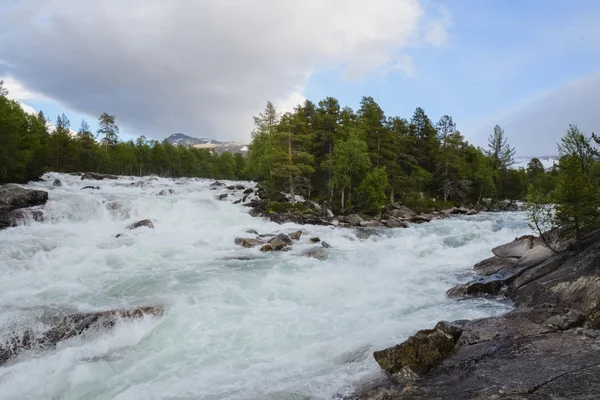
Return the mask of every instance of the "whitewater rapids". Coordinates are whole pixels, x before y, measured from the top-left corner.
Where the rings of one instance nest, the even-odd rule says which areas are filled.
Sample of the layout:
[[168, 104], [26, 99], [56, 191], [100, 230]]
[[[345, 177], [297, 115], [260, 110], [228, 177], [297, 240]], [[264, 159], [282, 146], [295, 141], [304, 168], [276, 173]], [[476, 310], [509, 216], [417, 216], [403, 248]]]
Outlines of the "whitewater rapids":
[[[0, 329], [2, 335], [28, 328], [42, 331], [60, 316], [70, 313], [162, 304], [167, 311], [163, 317], [124, 322], [113, 330], [90, 332], [61, 343], [53, 350], [25, 352], [0, 367], [0, 399], [273, 399], [333, 399], [382, 374], [371, 352], [399, 343], [419, 329], [430, 328], [439, 320], [471, 319], [507, 312], [509, 304], [487, 300], [451, 301], [444, 296], [447, 289], [470, 278], [473, 264], [491, 255], [490, 248], [530, 232], [521, 213], [482, 214], [411, 226], [407, 229], [381, 230], [381, 236], [359, 241], [351, 229], [277, 224], [248, 216], [248, 208], [215, 198], [225, 190], [211, 191], [209, 180], [124, 178], [114, 181], [81, 181], [79, 176], [51, 173], [42, 181], [24, 187], [48, 190], [50, 199], [44, 208], [45, 221], [0, 231]], [[233, 239], [251, 228], [261, 233], [307, 231], [289, 253], [265, 253], [236, 246]], [[307, 239], [315, 235], [331, 244], [326, 262], [300, 256], [300, 252], [313, 246]], [[126, 230], [128, 224], [147, 217], [153, 220], [155, 229]], [[170, 188], [176, 192], [164, 197], [155, 194]], [[79, 190], [86, 185], [100, 186], [101, 190]], [[62, 187], [52, 187], [54, 178], [62, 180]], [[118, 210], [106, 205], [117, 202]], [[144, 185], [130, 185], [141, 180]]]

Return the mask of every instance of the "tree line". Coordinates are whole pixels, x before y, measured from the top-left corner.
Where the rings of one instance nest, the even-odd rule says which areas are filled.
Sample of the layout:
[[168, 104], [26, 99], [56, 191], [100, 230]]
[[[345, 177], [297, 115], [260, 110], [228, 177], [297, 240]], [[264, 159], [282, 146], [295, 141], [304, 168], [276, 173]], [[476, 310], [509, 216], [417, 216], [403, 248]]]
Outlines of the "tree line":
[[268, 101], [264, 111], [254, 118], [255, 124], [248, 155], [246, 174], [251, 179], [261, 181], [265, 189], [273, 193], [284, 191], [310, 198], [329, 201], [335, 208], [342, 211], [355, 210], [377, 213], [389, 202], [401, 202], [407, 204], [453, 204], [478, 203], [485, 199], [522, 199], [527, 195], [528, 180], [526, 171], [513, 169], [515, 149], [510, 146], [501, 127], [496, 126], [490, 136], [488, 149], [477, 148], [466, 141], [451, 116], [443, 115], [435, 124], [419, 106], [410, 119], [386, 115], [372, 97], [363, 97], [358, 110], [340, 106], [339, 101], [331, 96], [315, 104], [308, 99], [291, 112], [280, 114], [272, 103]]
[[0, 184], [9, 182], [22, 183], [38, 178], [47, 171], [66, 172], [95, 172], [125, 175], [158, 175], [168, 177], [198, 177], [220, 179], [235, 179], [243, 177], [245, 166], [245, 158], [240, 154], [223, 153], [219, 155], [207, 149], [187, 148], [170, 144], [165, 141], [147, 140], [144, 136], [128, 141], [119, 141], [119, 130], [115, 116], [104, 113], [98, 119], [99, 128], [94, 135], [86, 121], [82, 121], [76, 133], [71, 128], [71, 124], [65, 114], [58, 116], [53, 130], [49, 128], [49, 122], [41, 111], [34, 115], [27, 114], [17, 101], [7, 99], [8, 92], [0, 82]]

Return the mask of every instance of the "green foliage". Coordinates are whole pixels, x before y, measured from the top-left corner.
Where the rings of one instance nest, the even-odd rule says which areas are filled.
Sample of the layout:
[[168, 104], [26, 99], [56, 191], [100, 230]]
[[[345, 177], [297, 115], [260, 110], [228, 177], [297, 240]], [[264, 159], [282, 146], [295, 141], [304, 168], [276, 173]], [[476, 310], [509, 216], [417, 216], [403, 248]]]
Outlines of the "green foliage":
[[504, 130], [499, 125], [495, 125], [493, 134], [491, 134], [488, 140], [488, 148], [489, 146], [488, 155], [493, 159], [493, 166], [494, 170], [507, 170], [514, 162], [515, 149], [510, 147], [504, 135]]
[[587, 174], [592, 163], [594, 161], [595, 151], [591, 144], [591, 139], [581, 132], [576, 125], [569, 125], [565, 135], [561, 140], [561, 141], [558, 145], [559, 154], [561, 157], [566, 156], [575, 157], [579, 162], [579, 166], [583, 174]]
[[[544, 172], [530, 163], [528, 172], [533, 182], [530, 186], [528, 196], [528, 213], [531, 223], [541, 234], [553, 228], [560, 228], [556, 231], [563, 237], [575, 237], [578, 246], [586, 233], [600, 224], [600, 190], [599, 183], [600, 167], [594, 159], [596, 151], [591, 144], [591, 139], [577, 129], [575, 125], [570, 126], [558, 147], [561, 157], [558, 167], [548, 172]], [[542, 234], [543, 240], [547, 238]]]
[[334, 148], [331, 163], [333, 174], [331, 183], [333, 190], [338, 190], [340, 194], [341, 208], [344, 209], [346, 204], [346, 194], [349, 201], [352, 198], [353, 190], [362, 179], [363, 176], [371, 165], [368, 153], [368, 147], [365, 141], [361, 138], [360, 131], [356, 129], [352, 129], [348, 133], [347, 139], [339, 141]]
[[582, 239], [583, 235], [590, 229], [596, 227], [600, 221], [600, 210], [597, 208], [600, 203], [600, 189], [592, 184], [586, 174], [581, 169], [582, 161], [577, 155], [566, 155], [561, 158], [559, 166], [559, 175], [554, 195], [554, 201], [556, 202], [555, 213], [555, 224], [566, 228], [566, 231], [574, 234], [578, 242]]
[[365, 177], [357, 189], [357, 193], [365, 204], [364, 210], [376, 213], [381, 211], [386, 204], [387, 199], [386, 192], [389, 186], [388, 176], [385, 168], [377, 167], [367, 173]]

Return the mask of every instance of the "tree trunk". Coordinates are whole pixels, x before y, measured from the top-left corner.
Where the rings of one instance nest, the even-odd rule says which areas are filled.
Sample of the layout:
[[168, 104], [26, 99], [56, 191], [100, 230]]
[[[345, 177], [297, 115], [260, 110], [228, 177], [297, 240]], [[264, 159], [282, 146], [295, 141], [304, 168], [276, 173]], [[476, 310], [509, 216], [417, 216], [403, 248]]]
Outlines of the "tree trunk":
[[342, 186], [341, 197], [341, 208], [343, 212], [345, 208], [345, 188], [346, 187]]
[[290, 169], [289, 176], [289, 183], [290, 189], [289, 187], [290, 195], [290, 201], [292, 205], [295, 205], [294, 181], [294, 179], [293, 175], [291, 171], [291, 167], [293, 163], [292, 156], [292, 142], [291, 131], [288, 135], [288, 161]]
[[332, 138], [330, 138], [329, 145], [329, 169], [328, 173], [329, 173], [328, 179], [328, 183], [330, 187], [330, 197], [329, 201], [331, 202], [333, 199], [334, 191], [332, 183]]
[[381, 166], [380, 165], [380, 135], [378, 132], [377, 137], [377, 167]]
[[393, 203], [394, 203], [394, 188], [392, 185], [391, 189], [390, 198], [390, 202]]

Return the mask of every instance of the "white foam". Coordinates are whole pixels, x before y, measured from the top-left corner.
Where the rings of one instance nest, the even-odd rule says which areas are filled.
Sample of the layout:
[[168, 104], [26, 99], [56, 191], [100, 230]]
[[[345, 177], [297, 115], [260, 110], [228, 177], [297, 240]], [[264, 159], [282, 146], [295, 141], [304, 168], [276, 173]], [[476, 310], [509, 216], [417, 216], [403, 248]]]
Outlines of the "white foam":
[[[248, 216], [248, 208], [215, 199], [225, 189], [209, 190], [210, 181], [193, 179], [148, 180], [146, 185], [128, 185], [140, 179], [123, 177], [117, 181], [81, 181], [79, 177], [50, 173], [47, 181], [28, 185], [48, 189], [50, 199], [45, 210], [46, 222], [0, 231], [0, 322], [39, 326], [41, 315], [144, 305], [165, 304], [166, 316], [127, 323], [112, 331], [95, 332], [67, 341], [51, 352], [28, 352], [0, 368], [0, 399], [28, 398], [165, 399], [261, 399], [302, 398], [329, 399], [337, 393], [349, 392], [358, 381], [380, 374], [371, 351], [398, 343], [418, 329], [430, 327], [439, 320], [482, 317], [507, 310], [506, 304], [483, 300], [454, 302], [445, 298], [445, 290], [469, 278], [473, 264], [491, 255], [490, 248], [529, 232], [522, 214], [490, 214], [459, 218], [382, 232], [382, 236], [359, 242], [351, 230], [276, 224]], [[289, 253], [262, 254], [256, 249], [241, 249], [232, 240], [252, 227], [262, 233], [303, 229], [309, 230]], [[300, 252], [312, 246], [307, 239], [316, 235], [332, 245], [327, 262], [299, 256]], [[156, 229], [125, 230], [128, 223], [149, 217]], [[235, 255], [263, 257], [254, 261], [230, 260]], [[175, 189], [175, 195], [155, 196], [161, 189]], [[109, 201], [121, 204], [119, 211], [106, 209]], [[101, 190], [79, 190], [82, 186], [94, 184]], [[50, 186], [55, 178], [62, 180], [63, 187]]]

